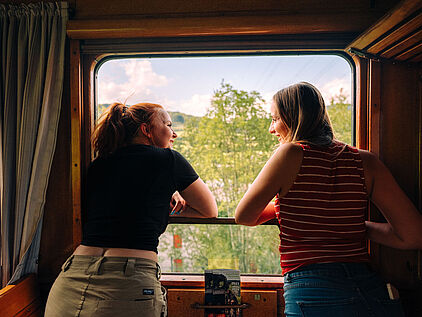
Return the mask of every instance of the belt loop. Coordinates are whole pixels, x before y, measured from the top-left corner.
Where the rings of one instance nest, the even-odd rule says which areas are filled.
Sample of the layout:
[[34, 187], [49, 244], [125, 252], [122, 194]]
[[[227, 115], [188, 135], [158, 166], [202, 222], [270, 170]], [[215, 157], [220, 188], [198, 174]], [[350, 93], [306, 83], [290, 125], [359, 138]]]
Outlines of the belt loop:
[[156, 263], [156, 275], [158, 280], [160, 280], [161, 276], [161, 269], [158, 263]]
[[130, 276], [134, 274], [135, 269], [135, 265], [136, 259], [134, 258], [128, 258], [126, 264], [124, 272], [125, 277], [126, 276]]
[[63, 272], [66, 272], [69, 268], [71, 264], [74, 257], [73, 253], [65, 262], [62, 266], [61, 268]]
[[96, 261], [92, 262], [91, 263], [88, 268], [86, 272], [87, 274], [100, 275], [101, 273], [101, 265], [105, 258], [104, 256], [100, 256], [102, 257], [98, 257]]

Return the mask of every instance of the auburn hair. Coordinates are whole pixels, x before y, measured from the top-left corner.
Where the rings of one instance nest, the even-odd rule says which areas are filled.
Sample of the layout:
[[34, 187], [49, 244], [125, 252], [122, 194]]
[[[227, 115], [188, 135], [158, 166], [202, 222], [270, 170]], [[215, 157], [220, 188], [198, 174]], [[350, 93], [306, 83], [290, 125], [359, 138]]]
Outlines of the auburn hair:
[[308, 143], [320, 145], [330, 145], [334, 137], [332, 126], [321, 94], [316, 87], [306, 82], [300, 82], [300, 83], [289, 86], [277, 92], [273, 97], [279, 116], [287, 128], [288, 132], [285, 138], [285, 142], [295, 142]]
[[141, 124], [145, 123], [150, 124], [152, 120], [159, 110], [165, 109], [161, 105], [149, 103], [139, 103], [131, 106], [127, 106], [121, 103], [114, 103], [104, 110], [104, 111], [100, 117], [92, 134], [92, 143], [95, 151], [99, 157], [107, 156], [123, 146], [130, 144], [132, 140], [138, 133]]

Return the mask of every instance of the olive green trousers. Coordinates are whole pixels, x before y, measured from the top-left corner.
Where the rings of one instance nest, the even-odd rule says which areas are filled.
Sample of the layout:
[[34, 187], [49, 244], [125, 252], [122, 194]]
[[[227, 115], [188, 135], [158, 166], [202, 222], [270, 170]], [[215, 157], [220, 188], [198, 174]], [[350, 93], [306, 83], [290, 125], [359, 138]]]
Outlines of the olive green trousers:
[[73, 255], [63, 264], [61, 272], [50, 290], [46, 306], [45, 317], [110, 317], [122, 316], [163, 317], [167, 316], [166, 292], [159, 282], [161, 272], [158, 264], [154, 260], [136, 258], [92, 256]]

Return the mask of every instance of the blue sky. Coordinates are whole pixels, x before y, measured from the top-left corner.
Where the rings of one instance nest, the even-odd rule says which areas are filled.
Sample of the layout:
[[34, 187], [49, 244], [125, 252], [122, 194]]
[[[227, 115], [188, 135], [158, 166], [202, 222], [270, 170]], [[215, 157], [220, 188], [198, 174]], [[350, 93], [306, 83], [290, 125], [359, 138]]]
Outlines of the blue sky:
[[289, 85], [302, 81], [310, 82], [320, 89], [327, 103], [333, 95], [339, 94], [340, 89], [350, 97], [352, 75], [350, 65], [341, 57], [333, 55], [303, 55], [297, 56], [280, 56], [206, 57], [148, 58], [121, 59], [108, 61], [102, 65], [98, 72], [98, 97], [99, 103], [125, 102], [129, 105], [140, 102], [150, 102], [162, 104], [169, 111], [178, 111], [195, 115], [204, 115], [214, 91], [219, 88], [222, 80], [231, 84], [234, 88], [249, 91], [255, 90], [261, 93], [266, 102], [263, 106], [268, 110], [271, 99], [275, 92]]

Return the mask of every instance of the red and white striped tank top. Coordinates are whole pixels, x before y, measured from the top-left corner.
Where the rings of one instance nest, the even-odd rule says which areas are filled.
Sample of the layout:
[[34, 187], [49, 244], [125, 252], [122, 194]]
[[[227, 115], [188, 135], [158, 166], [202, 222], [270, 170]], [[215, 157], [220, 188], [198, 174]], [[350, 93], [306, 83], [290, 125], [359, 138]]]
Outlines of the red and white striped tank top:
[[301, 144], [304, 155], [302, 165], [293, 185], [285, 196], [276, 198], [275, 207], [276, 214], [280, 227], [280, 248], [282, 273], [284, 274], [301, 266], [316, 263], [339, 262], [360, 262], [368, 260], [364, 221], [367, 213], [368, 200], [361, 158], [357, 149], [334, 140], [331, 145], [327, 147]]

